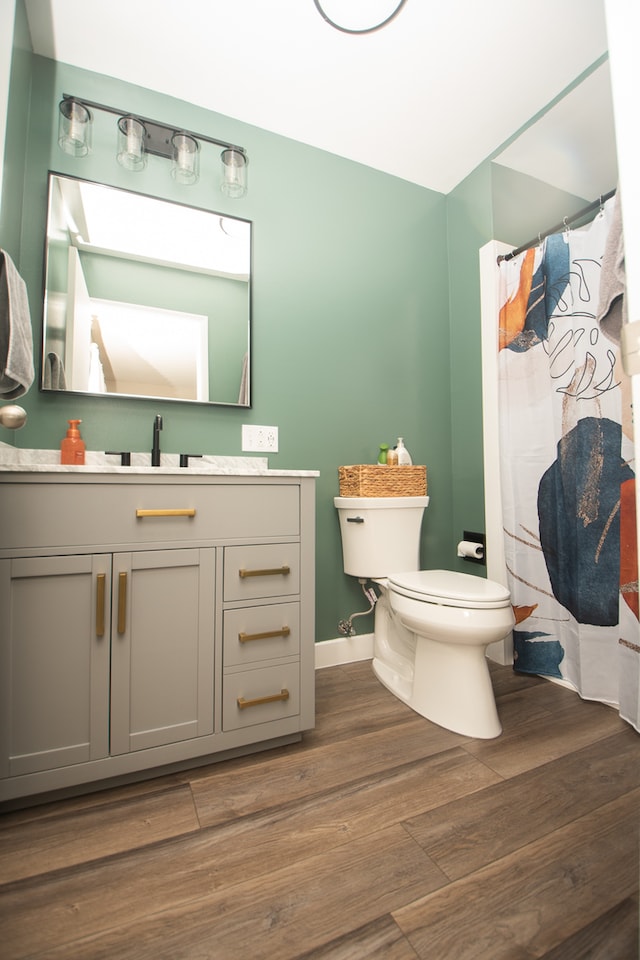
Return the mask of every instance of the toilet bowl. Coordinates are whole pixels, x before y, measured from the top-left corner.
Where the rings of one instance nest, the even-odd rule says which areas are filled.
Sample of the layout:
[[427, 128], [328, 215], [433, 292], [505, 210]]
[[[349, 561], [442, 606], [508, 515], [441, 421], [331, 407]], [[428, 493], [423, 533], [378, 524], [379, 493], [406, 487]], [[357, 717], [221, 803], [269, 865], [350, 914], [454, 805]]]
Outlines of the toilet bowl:
[[486, 658], [486, 646], [505, 637], [515, 625], [508, 588], [492, 581], [455, 571], [418, 569], [420, 528], [428, 497], [374, 498], [337, 498], [333, 501], [339, 513], [345, 573], [376, 582], [381, 595], [375, 607], [373, 668], [377, 677], [390, 691], [419, 714], [455, 733], [487, 739], [496, 737], [502, 732]]

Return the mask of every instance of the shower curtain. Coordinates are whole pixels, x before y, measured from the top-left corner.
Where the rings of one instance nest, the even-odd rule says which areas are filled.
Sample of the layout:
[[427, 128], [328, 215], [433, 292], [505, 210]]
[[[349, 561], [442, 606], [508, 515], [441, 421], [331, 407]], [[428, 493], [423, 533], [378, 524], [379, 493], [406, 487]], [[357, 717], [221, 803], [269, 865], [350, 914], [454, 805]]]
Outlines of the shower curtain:
[[630, 383], [621, 367], [619, 343], [622, 301], [611, 273], [619, 215], [614, 196], [587, 227], [550, 236], [541, 243], [500, 264], [499, 372], [499, 434], [506, 565], [516, 621], [514, 632], [514, 667], [517, 671], [564, 679], [583, 697], [615, 705], [624, 719], [640, 730], [638, 698], [640, 657], [634, 451]]

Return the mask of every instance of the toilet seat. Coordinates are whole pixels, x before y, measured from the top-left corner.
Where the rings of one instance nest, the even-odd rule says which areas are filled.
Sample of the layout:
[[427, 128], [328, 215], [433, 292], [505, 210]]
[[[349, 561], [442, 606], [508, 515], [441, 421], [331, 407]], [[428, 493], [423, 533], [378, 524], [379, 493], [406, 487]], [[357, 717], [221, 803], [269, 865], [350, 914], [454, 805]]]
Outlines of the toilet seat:
[[444, 570], [428, 570], [388, 575], [388, 583], [391, 590], [406, 597], [427, 603], [438, 604], [442, 606], [459, 607], [471, 609], [494, 609], [510, 606], [510, 594], [508, 589], [501, 584], [468, 574]]

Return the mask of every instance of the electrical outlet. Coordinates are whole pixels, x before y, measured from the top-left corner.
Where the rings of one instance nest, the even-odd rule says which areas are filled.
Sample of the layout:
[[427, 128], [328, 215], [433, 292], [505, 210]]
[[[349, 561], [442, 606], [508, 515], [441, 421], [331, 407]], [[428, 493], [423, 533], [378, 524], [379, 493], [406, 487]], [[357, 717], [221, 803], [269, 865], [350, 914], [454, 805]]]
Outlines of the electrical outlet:
[[278, 452], [278, 427], [274, 426], [254, 425], [242, 425], [242, 452]]

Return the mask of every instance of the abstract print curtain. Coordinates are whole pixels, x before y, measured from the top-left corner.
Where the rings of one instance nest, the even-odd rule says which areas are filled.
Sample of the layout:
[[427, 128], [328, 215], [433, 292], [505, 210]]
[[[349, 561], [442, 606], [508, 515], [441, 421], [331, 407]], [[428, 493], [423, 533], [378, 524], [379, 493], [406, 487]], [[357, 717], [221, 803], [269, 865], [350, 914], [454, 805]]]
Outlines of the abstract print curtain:
[[515, 615], [514, 646], [515, 670], [565, 679], [584, 697], [616, 705], [623, 718], [640, 730], [638, 699], [640, 655], [635, 495], [635, 471], [630, 382], [621, 367], [619, 344], [622, 297], [616, 287], [615, 252], [622, 244], [619, 210], [614, 196], [587, 227], [559, 233], [500, 265], [499, 433], [506, 564]]

